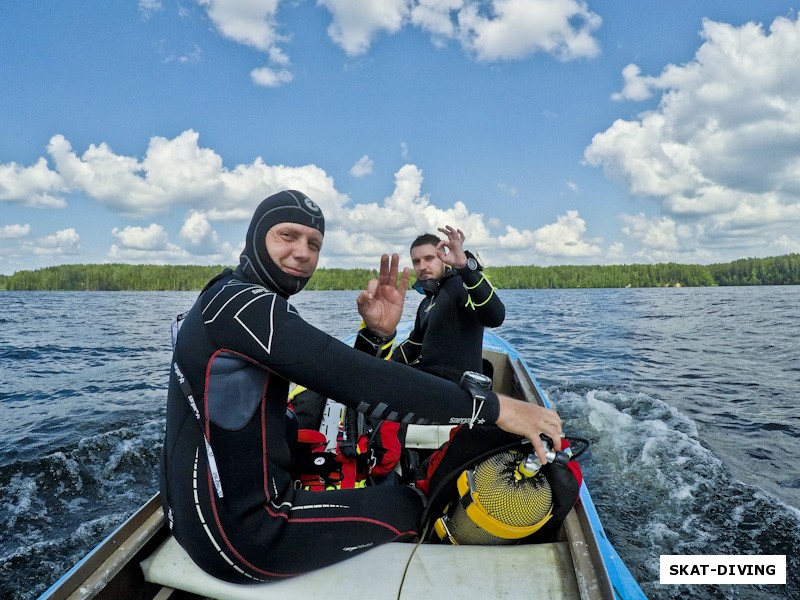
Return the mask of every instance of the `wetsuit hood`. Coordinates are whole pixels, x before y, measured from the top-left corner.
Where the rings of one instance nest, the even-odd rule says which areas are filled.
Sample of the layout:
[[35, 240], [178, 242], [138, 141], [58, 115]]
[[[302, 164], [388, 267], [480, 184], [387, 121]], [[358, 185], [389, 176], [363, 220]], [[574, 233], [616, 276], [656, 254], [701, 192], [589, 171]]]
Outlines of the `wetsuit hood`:
[[324, 235], [325, 223], [323, 214], [318, 205], [301, 192], [294, 190], [286, 190], [268, 197], [261, 202], [255, 211], [248, 230], [244, 249], [241, 254], [239, 269], [249, 279], [261, 284], [286, 297], [301, 291], [311, 277], [298, 277], [287, 274], [277, 266], [269, 256], [266, 245], [266, 235], [270, 228], [279, 223], [290, 222], [312, 227]]

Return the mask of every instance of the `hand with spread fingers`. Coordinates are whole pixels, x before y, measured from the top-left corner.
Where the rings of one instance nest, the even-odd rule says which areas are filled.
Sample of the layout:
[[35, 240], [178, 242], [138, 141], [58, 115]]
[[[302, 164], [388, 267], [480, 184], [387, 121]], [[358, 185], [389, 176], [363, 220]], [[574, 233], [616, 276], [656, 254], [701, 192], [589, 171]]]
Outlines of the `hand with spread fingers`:
[[[467, 258], [463, 248], [463, 243], [465, 239], [465, 235], [462, 230], [456, 229], [449, 225], [437, 229], [447, 237], [447, 240], [443, 240], [436, 246], [438, 258], [446, 264], [456, 269], [463, 268], [467, 262]], [[443, 250], [447, 248], [447, 253]]]
[[377, 335], [387, 338], [394, 334], [398, 323], [402, 315], [406, 292], [408, 288], [410, 279], [410, 272], [408, 268], [404, 268], [398, 283], [398, 274], [399, 256], [395, 253], [390, 257], [385, 253], [381, 258], [379, 276], [368, 283], [366, 290], [362, 291], [356, 300], [358, 310], [367, 328]]
[[508, 432], [523, 436], [531, 441], [538, 457], [544, 465], [547, 461], [545, 448], [540, 437], [541, 433], [547, 436], [552, 440], [555, 450], [561, 450], [563, 434], [561, 418], [555, 410], [519, 400], [503, 395], [498, 395], [500, 403], [500, 413], [496, 423], [500, 428]]

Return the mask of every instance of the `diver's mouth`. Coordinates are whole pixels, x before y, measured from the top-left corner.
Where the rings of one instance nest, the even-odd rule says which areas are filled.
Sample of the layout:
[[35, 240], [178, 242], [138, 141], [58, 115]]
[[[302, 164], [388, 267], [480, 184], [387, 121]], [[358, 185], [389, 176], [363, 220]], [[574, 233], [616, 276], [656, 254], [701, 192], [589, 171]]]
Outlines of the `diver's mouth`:
[[283, 271], [288, 274], [295, 277], [309, 277], [307, 271], [293, 268], [291, 267], [283, 267]]

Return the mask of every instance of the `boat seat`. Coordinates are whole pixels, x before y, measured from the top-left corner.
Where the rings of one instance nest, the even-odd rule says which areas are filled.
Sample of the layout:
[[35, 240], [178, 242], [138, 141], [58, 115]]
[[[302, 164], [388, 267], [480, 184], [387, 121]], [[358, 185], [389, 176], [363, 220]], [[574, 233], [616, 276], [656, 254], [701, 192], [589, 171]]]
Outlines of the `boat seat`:
[[451, 431], [456, 425], [422, 425], [408, 424], [404, 444], [404, 448], [411, 449], [428, 449], [433, 450], [437, 449], [443, 444], [449, 440]]
[[418, 600], [422, 598], [478, 598], [517, 597], [523, 588], [526, 597], [539, 598], [579, 599], [580, 595], [575, 577], [564, 577], [564, 573], [571, 573], [573, 568], [568, 542], [515, 546], [457, 546], [402, 543], [385, 544], [337, 564], [296, 577], [276, 582], [241, 585], [227, 583], [210, 576], [197, 567], [173, 537], [169, 536], [150, 556], [140, 563], [146, 581], [216, 600], [268, 600], [280, 598], [324, 598], [328, 600], [352, 600], [354, 594], [373, 600]]

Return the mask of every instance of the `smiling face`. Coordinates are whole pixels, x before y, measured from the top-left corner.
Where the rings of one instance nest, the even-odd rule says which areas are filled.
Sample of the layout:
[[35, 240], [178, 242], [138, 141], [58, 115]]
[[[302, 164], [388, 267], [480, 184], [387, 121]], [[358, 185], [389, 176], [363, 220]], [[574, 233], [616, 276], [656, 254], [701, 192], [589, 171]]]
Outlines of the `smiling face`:
[[438, 257], [436, 249], [432, 244], [422, 244], [411, 249], [410, 253], [417, 280], [436, 280], [440, 278], [444, 275], [445, 265]]
[[318, 262], [323, 240], [323, 236], [318, 230], [308, 226], [289, 222], [276, 224], [267, 231], [266, 238], [266, 246], [268, 255], [275, 265], [285, 273], [294, 277], [307, 278], [313, 274]]

